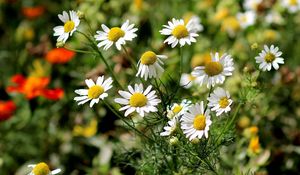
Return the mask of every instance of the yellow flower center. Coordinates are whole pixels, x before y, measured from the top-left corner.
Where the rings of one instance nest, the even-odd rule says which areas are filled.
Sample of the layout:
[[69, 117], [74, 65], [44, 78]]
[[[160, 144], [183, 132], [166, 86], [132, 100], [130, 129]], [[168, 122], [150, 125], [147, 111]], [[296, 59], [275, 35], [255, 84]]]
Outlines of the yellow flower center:
[[155, 53], [151, 51], [148, 51], [144, 53], [141, 58], [141, 63], [145, 65], [151, 65], [155, 63], [157, 59], [157, 57]]
[[222, 97], [224, 98], [221, 98], [219, 102], [220, 108], [226, 108], [228, 106], [229, 102], [228, 98], [226, 97]]
[[198, 115], [194, 118], [193, 125], [193, 127], [197, 130], [204, 130], [206, 126], [206, 119], [204, 115], [200, 114]]
[[148, 100], [147, 101], [147, 97], [143, 94], [141, 93], [134, 93], [130, 98], [129, 104], [131, 105], [129, 106], [136, 107], [142, 107], [146, 105]]
[[42, 162], [38, 164], [37, 164], [33, 169], [32, 171], [34, 175], [48, 175], [50, 172], [50, 170], [47, 164], [43, 162]]
[[214, 76], [219, 74], [223, 71], [223, 67], [221, 63], [212, 61], [210, 62], [209, 62], [205, 65], [205, 69], [204, 70], [206, 74], [210, 76]]
[[125, 33], [121, 28], [117, 27], [112, 27], [114, 28], [111, 28], [108, 34], [108, 39], [111, 41], [115, 42], [125, 35]]
[[69, 20], [70, 21], [67, 21], [64, 25], [64, 32], [68, 33], [69, 32], [70, 32], [74, 29], [75, 25], [75, 23], [74, 22]]
[[265, 59], [266, 62], [269, 63], [273, 62], [275, 59], [275, 55], [271, 53], [267, 53], [264, 59]]
[[172, 111], [176, 114], [180, 112], [181, 111], [183, 107], [179, 105], [176, 105], [173, 109]]
[[174, 36], [178, 39], [180, 39], [188, 36], [189, 33], [188, 32], [187, 28], [183, 25], [179, 25], [177, 26], [173, 29], [172, 34]]
[[96, 85], [92, 86], [90, 89], [89, 87], [88, 94], [88, 98], [93, 99], [95, 99], [98, 98], [102, 93], [103, 95], [104, 89], [103, 87], [98, 85]]
[[289, 0], [289, 5], [290, 5], [294, 6], [298, 4], [297, 0]]

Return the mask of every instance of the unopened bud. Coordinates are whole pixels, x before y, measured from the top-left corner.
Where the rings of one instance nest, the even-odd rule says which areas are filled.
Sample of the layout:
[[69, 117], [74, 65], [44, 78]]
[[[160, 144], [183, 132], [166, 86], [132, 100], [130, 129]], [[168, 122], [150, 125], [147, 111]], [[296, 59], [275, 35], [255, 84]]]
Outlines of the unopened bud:
[[198, 144], [200, 141], [200, 139], [196, 138], [192, 140], [191, 143], [196, 144]]
[[59, 41], [56, 43], [56, 47], [59, 48], [64, 47], [65, 43], [63, 41]]
[[80, 11], [77, 11], [77, 15], [79, 18], [80, 19], [84, 19], [85, 17], [84, 13]]
[[173, 146], [177, 145], [179, 140], [177, 139], [179, 138], [172, 136], [174, 137], [171, 137], [169, 141], [170, 145], [174, 145]]
[[254, 50], [258, 48], [258, 44], [256, 43], [255, 43], [251, 45], [251, 49]]

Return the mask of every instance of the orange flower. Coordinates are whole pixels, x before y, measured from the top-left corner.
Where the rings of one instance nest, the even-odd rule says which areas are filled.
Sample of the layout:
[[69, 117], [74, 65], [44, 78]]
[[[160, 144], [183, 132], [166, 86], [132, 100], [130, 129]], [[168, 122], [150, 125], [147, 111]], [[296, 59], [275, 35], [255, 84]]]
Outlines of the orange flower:
[[0, 101], [0, 121], [3, 121], [9, 119], [12, 115], [16, 109], [16, 106], [13, 101]]
[[34, 19], [40, 16], [44, 13], [45, 9], [43, 6], [36, 6], [34, 7], [24, 7], [22, 8], [22, 12], [24, 16], [30, 19]]
[[64, 48], [57, 48], [50, 50], [46, 55], [46, 60], [51, 63], [54, 64], [62, 64], [66, 63], [72, 59], [74, 57], [75, 53], [75, 52], [68, 50]]
[[261, 150], [259, 139], [259, 137], [257, 136], [253, 137], [252, 137], [249, 144], [248, 149], [248, 151], [252, 154], [258, 154]]
[[50, 77], [34, 77], [32, 76], [27, 78], [27, 79], [23, 76], [18, 74], [18, 75], [13, 76], [11, 79], [12, 82], [16, 84], [16, 86], [9, 86], [7, 89], [8, 92], [17, 92], [21, 93], [25, 95], [27, 99], [31, 99], [35, 98], [39, 96], [42, 96], [48, 99], [53, 100], [57, 100], [61, 98], [62, 98], [64, 93], [62, 89], [47, 89], [47, 85], [48, 85], [50, 81]]

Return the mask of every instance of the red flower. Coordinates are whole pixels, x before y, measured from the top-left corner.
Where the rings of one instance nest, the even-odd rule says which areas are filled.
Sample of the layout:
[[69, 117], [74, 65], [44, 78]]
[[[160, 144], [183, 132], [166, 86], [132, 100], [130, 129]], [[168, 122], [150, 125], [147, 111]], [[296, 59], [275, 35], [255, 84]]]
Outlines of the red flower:
[[31, 99], [35, 98], [39, 96], [42, 96], [48, 99], [53, 100], [57, 100], [61, 98], [62, 98], [64, 93], [62, 89], [47, 89], [47, 85], [48, 85], [50, 81], [50, 77], [30, 77], [26, 78], [23, 76], [18, 74], [12, 77], [11, 80], [13, 82], [17, 85], [15, 86], [10, 86], [6, 88], [9, 93], [13, 92], [17, 92], [21, 93], [25, 95], [27, 99]]
[[9, 119], [13, 114], [16, 109], [16, 106], [13, 101], [0, 101], [0, 121], [3, 121]]
[[44, 13], [45, 9], [43, 6], [36, 6], [34, 7], [24, 7], [22, 8], [22, 12], [24, 16], [30, 19], [34, 19], [40, 16]]
[[46, 60], [51, 63], [54, 64], [62, 64], [66, 63], [72, 59], [75, 55], [75, 52], [68, 50], [64, 48], [57, 48], [50, 50], [46, 55]]

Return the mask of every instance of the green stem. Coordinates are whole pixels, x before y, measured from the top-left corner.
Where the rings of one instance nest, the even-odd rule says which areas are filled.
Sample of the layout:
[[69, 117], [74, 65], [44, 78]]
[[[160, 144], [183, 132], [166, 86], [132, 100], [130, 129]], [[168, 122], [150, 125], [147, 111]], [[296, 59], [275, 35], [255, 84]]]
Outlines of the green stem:
[[238, 103], [238, 105], [235, 112], [233, 116], [229, 122], [227, 121], [226, 125], [225, 126], [220, 134], [217, 138], [215, 143], [217, 143], [222, 135], [226, 132], [227, 132], [227, 130], [231, 127], [234, 122], [236, 118], [240, 108], [242, 104], [243, 103]]
[[136, 63], [134, 59], [131, 57], [129, 53], [125, 47], [125, 46], [122, 45], [122, 47], [125, 53], [129, 59], [131, 63], [132, 64], [134, 69], [135, 69], [136, 72], [137, 70]]
[[208, 106], [208, 98], [209, 98], [213, 88], [211, 87], [210, 87], [208, 95], [206, 99], [206, 103], [204, 112], [205, 112]]
[[92, 54], [96, 54], [93, 52], [83, 50], [75, 49], [64, 46], [65, 49], [75, 52], [81, 53]]
[[104, 104], [119, 118], [128, 126], [132, 129], [137, 133], [142, 136], [150, 140], [151, 142], [155, 142], [154, 140], [147, 136], [145, 134], [138, 130], [134, 127], [119, 114], [118, 111], [117, 111], [112, 107], [111, 106], [111, 105], [107, 103], [107, 102], [103, 100]]
[[183, 60], [182, 47], [179, 47], [180, 63], [180, 70], [179, 81], [181, 76], [182, 75], [183, 69]]
[[81, 34], [92, 43], [92, 48], [97, 52], [101, 59], [104, 63], [109, 71], [111, 76], [112, 76], [113, 79], [122, 90], [123, 88], [121, 84], [120, 84], [113, 71], [111, 67], [106, 60], [102, 54], [99, 50], [99, 48], [98, 48], [96, 43], [91, 38], [85, 34], [79, 31], [76, 31]]

